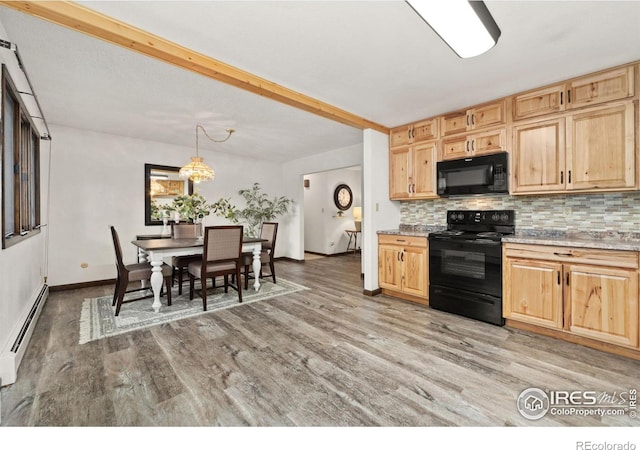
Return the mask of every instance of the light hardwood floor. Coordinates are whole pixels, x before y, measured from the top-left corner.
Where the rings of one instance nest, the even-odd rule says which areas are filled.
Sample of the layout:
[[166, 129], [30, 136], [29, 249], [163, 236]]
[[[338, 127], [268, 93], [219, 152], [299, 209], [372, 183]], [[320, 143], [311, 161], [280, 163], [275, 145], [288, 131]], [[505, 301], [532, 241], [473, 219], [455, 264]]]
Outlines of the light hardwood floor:
[[403, 301], [381, 296], [371, 298], [361, 295], [360, 259], [352, 255], [315, 259], [306, 263], [276, 262], [277, 275], [312, 288], [305, 291], [79, 345], [78, 338], [81, 300], [113, 292], [108, 286], [52, 293], [42, 313], [15, 384], [2, 389], [2, 426], [109, 426], [203, 426], [255, 426], [436, 426], [575, 425], [586, 426], [639, 425], [638, 418], [608, 417], [547, 416], [535, 422], [522, 418], [516, 409], [516, 397], [526, 388], [606, 391], [612, 393], [639, 387], [640, 362], [561, 341], [477, 322]]

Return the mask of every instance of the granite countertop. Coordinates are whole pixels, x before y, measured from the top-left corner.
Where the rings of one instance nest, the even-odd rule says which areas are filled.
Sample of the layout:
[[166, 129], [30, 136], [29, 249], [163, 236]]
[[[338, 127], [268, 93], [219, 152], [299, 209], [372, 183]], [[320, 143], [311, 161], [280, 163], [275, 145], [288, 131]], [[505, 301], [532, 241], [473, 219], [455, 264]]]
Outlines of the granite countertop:
[[430, 232], [441, 231], [447, 228], [443, 226], [431, 225], [407, 225], [401, 224], [398, 229], [386, 230], [381, 230], [376, 233], [379, 234], [392, 235], [411, 236], [424, 237], [428, 237]]
[[503, 237], [502, 243], [514, 243], [563, 246], [570, 247], [634, 251], [640, 251], [640, 233], [597, 232], [567, 232], [555, 230], [519, 230], [514, 235]]
[[[632, 251], [640, 251], [640, 233], [604, 232], [569, 232], [561, 230], [519, 230], [513, 235], [503, 237], [502, 242], [541, 245], [549, 245], [569, 247]], [[432, 232], [445, 230], [447, 227], [436, 225], [409, 225], [401, 224], [398, 229], [377, 231], [377, 234], [427, 237]]]

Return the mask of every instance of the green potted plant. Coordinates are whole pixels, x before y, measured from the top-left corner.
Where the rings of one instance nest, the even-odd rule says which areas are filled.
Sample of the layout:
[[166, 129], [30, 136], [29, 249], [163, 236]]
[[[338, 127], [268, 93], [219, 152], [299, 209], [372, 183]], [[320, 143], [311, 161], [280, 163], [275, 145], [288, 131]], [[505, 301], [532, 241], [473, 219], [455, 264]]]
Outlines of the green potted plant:
[[245, 235], [250, 236], [259, 236], [262, 223], [266, 221], [272, 221], [277, 217], [288, 213], [289, 209], [294, 203], [292, 199], [284, 196], [271, 198], [268, 194], [262, 192], [261, 187], [259, 183], [254, 183], [253, 187], [246, 189], [242, 189], [238, 192], [243, 198], [246, 204], [244, 208], [239, 208], [232, 204], [229, 199], [222, 198], [212, 204], [212, 211], [219, 216], [224, 217], [232, 222], [237, 224], [242, 223], [244, 226]]

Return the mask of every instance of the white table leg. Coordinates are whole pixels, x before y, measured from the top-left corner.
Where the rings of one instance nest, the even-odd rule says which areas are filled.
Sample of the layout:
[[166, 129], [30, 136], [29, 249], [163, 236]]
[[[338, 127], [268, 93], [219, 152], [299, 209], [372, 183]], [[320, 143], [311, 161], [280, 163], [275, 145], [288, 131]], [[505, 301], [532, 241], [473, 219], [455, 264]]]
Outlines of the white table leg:
[[260, 287], [260, 283], [259, 281], [260, 277], [261, 263], [260, 257], [261, 249], [261, 243], [253, 246], [253, 262], [252, 266], [254, 274], [254, 282], [253, 286], [255, 291], [258, 291]]
[[151, 285], [153, 292], [154, 296], [154, 300], [152, 306], [155, 312], [159, 312], [161, 307], [160, 294], [163, 282], [162, 270], [162, 266], [163, 262], [161, 258], [158, 260], [151, 260], [152, 270], [151, 281]]
[[[148, 260], [148, 256], [145, 250], [141, 249], [143, 248], [138, 248], [138, 262], [140, 263], [147, 262]], [[146, 279], [141, 281], [141, 285], [142, 289], [147, 287], [147, 283]]]

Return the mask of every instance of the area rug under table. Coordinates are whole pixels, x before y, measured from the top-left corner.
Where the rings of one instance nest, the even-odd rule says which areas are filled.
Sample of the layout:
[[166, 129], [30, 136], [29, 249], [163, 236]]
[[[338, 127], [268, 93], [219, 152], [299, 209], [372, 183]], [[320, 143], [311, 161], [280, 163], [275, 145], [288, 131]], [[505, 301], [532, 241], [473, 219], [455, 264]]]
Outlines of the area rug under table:
[[[116, 309], [112, 305], [113, 296], [108, 296], [85, 299], [81, 311], [79, 344], [81, 344], [143, 328], [225, 309], [241, 306], [282, 295], [310, 289], [304, 286], [279, 278], [276, 285], [264, 278], [257, 293], [251, 286], [249, 290], [243, 290], [243, 302], [239, 304], [237, 292], [231, 287], [226, 295], [222, 287], [208, 288], [207, 303], [207, 311], [203, 311], [202, 300], [198, 291], [193, 300], [189, 301], [188, 287], [183, 288], [183, 295], [177, 295], [177, 288], [172, 289], [172, 306], [166, 306], [166, 296], [161, 297], [162, 306], [160, 312], [156, 313], [151, 307], [153, 298], [123, 304], [118, 317], [114, 315]], [[132, 295], [141, 295], [140, 291]]]

